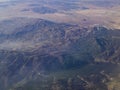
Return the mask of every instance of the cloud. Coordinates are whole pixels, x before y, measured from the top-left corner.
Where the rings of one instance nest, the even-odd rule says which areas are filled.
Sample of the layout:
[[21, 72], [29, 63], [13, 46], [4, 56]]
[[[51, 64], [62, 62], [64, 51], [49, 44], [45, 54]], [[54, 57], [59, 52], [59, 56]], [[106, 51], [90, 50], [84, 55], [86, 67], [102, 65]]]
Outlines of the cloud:
[[17, 41], [12, 41], [6, 40], [5, 42], [1, 43], [0, 44], [0, 49], [9, 50], [21, 50], [24, 49], [22, 50], [32, 48], [35, 46], [33, 42], [29, 42]]

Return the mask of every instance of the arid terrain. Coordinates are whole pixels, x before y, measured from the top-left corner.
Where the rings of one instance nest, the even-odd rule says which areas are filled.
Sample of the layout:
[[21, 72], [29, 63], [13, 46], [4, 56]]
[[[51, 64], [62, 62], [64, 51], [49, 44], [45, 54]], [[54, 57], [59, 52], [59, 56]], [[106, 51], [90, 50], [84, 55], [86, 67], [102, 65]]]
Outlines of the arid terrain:
[[0, 0], [0, 90], [120, 90], [120, 0], [58, 0]]
[[84, 0], [67, 0], [69, 1], [61, 0], [40, 0], [22, 0], [24, 1], [20, 0], [21, 1], [17, 0], [19, 1], [14, 1], [7, 3], [2, 3], [0, 6], [0, 20], [3, 20], [7, 18], [17, 17], [38, 18], [45, 19], [57, 22], [61, 22], [77, 24], [83, 26], [87, 26], [95, 24], [99, 24], [107, 26], [112, 28], [116, 28], [119, 29], [120, 23], [120, 4], [119, 0]]

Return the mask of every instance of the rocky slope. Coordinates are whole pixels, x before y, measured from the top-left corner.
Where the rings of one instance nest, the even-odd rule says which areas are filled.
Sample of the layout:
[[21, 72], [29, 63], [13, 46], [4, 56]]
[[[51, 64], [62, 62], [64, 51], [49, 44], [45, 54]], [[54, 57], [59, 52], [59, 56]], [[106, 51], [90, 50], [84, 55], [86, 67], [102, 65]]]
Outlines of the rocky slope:
[[[45, 20], [40, 19], [36, 19], [16, 18], [17, 19], [7, 20], [0, 23], [1, 28], [0, 31], [0, 89], [5, 90], [102, 90], [106, 90], [109, 88], [109, 84], [115, 77], [119, 76], [119, 70], [118, 70], [120, 62], [120, 30], [113, 30], [103, 26], [98, 25], [85, 28], [82, 28], [77, 25], [73, 25], [62, 23], [57, 23]], [[110, 70], [115, 70], [113, 71]], [[117, 90], [119, 89], [114, 89]]]

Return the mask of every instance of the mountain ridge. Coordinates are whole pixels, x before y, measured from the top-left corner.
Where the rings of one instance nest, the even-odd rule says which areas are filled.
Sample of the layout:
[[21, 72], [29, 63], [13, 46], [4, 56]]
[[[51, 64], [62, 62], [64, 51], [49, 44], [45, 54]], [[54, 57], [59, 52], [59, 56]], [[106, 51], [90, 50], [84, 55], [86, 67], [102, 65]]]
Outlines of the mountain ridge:
[[[61, 24], [44, 20], [38, 19], [37, 21], [35, 20], [31, 20], [36, 22], [32, 22], [33, 24], [28, 23], [22, 27], [20, 27], [14, 31], [12, 32], [14, 33], [7, 34], [5, 34], [9, 36], [6, 38], [2, 38], [0, 46], [1, 45], [5, 46], [0, 50], [1, 59], [0, 57], [1, 66], [0, 69], [1, 71], [0, 76], [2, 81], [0, 82], [4, 84], [6, 88], [14, 85], [13, 81], [17, 83], [23, 82], [21, 81], [25, 79], [25, 83], [26, 82], [33, 79], [34, 78], [39, 78], [39, 74], [43, 76], [44, 77], [46, 72], [54, 72], [64, 70], [71, 70], [72, 68], [77, 69], [81, 69], [90, 65], [104, 64], [119, 65], [119, 39], [120, 41], [119, 36], [120, 31], [118, 30], [112, 30], [105, 27], [99, 26], [95, 26], [91, 28], [81, 28], [77, 25]], [[28, 46], [32, 44], [34, 46]], [[22, 46], [19, 49], [18, 46]], [[8, 43], [3, 43], [6, 41]], [[7, 47], [11, 47], [12, 48], [7, 48]], [[4, 37], [4, 33], [3, 36], [0, 37]], [[4, 77], [6, 79], [2, 79]], [[116, 60], [113, 59], [116, 58]], [[28, 43], [31, 42], [33, 43]], [[8, 74], [3, 74], [6, 73]], [[49, 78], [49, 73], [48, 76]]]

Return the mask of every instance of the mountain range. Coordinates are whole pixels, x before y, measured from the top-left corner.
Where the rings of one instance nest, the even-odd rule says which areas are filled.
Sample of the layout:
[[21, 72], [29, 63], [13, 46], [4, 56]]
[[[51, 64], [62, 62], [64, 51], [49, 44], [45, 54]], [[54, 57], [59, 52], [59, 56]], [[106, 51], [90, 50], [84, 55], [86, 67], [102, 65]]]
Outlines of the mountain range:
[[[6, 20], [0, 22], [0, 28], [1, 26], [0, 33], [0, 89], [3, 90], [110, 90], [119, 90], [119, 86], [117, 86], [119, 82], [115, 79], [119, 80], [119, 76], [120, 70], [119, 71], [120, 63], [120, 29], [112, 29], [104, 26], [98, 25], [91, 26], [87, 27], [80, 27], [79, 25], [62, 23], [58, 23], [42, 19], [28, 18], [12, 18], [14, 19]], [[113, 84], [114, 82], [114, 86], [112, 86]]]

